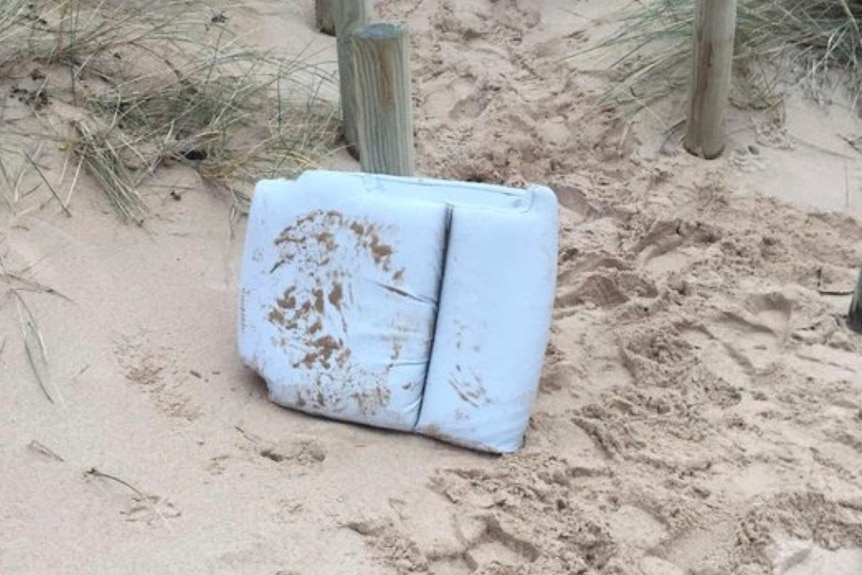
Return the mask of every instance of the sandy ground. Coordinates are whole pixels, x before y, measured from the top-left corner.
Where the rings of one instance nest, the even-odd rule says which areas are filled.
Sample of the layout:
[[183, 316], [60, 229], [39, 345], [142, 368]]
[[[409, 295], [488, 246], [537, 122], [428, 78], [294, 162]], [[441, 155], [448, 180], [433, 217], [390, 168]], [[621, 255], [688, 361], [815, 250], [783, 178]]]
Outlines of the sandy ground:
[[[836, 100], [822, 107], [794, 95], [783, 109], [783, 124], [767, 114], [733, 113], [728, 150], [721, 159], [706, 163], [681, 152], [677, 140], [657, 142], [648, 122], [617, 123], [590, 106], [597, 62], [567, 56], [589, 44], [600, 28], [595, 20], [619, 3], [512, 0], [413, 0], [378, 4], [383, 17], [408, 22], [412, 32], [419, 171], [429, 176], [552, 185], [563, 204], [558, 298], [541, 390], [523, 451], [507, 458], [481, 455], [428, 439], [311, 418], [270, 404], [264, 384], [240, 365], [235, 351], [237, 262], [244, 228], [229, 227], [230, 202], [178, 167], [163, 172], [151, 205], [156, 215], [142, 228], [121, 225], [101, 194], [80, 181], [68, 218], [53, 201], [25, 215], [0, 203], [0, 251], [8, 276], [0, 286], [0, 446], [0, 573], [76, 573], [433, 574], [796, 575], [862, 573], [862, 339], [842, 324], [862, 252], [862, 157], [847, 141], [862, 136], [862, 122]], [[311, 2], [275, 2], [225, 13], [260, 42], [289, 54], [305, 48], [323, 63], [334, 61], [333, 41], [311, 29]], [[47, 350], [46, 397], [29, 367], [20, 318], [25, 309], [9, 288], [16, 288], [38, 324]], [[330, 165], [354, 169], [349, 160], [336, 155]], [[7, 99], [4, 118], [22, 111]], [[30, 292], [31, 281], [57, 293]]]

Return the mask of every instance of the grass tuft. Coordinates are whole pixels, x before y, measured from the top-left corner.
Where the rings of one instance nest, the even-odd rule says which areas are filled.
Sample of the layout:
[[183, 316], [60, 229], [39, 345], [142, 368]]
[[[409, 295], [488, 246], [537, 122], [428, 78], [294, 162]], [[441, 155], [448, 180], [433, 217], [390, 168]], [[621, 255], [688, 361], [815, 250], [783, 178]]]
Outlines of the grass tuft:
[[[319, 97], [321, 88], [335, 79], [302, 60], [307, 54], [290, 61], [243, 45], [231, 32], [226, 17], [213, 18], [209, 8], [196, 0], [156, 0], [133, 2], [72, 0], [33, 2], [0, 0], [0, 79], [11, 83], [29, 69], [30, 88], [14, 84], [14, 91], [72, 155], [73, 162], [105, 192], [122, 218], [139, 223], [147, 216], [147, 182], [163, 167], [179, 163], [195, 170], [206, 182], [231, 192], [237, 210], [245, 209], [251, 184], [262, 177], [288, 177], [315, 164], [334, 144], [337, 134], [337, 107]], [[4, 198], [11, 204], [21, 194], [12, 187], [12, 174], [3, 168]], [[65, 210], [70, 209], [40, 170], [38, 176]], [[17, 165], [15, 161], [5, 161], [0, 149], [0, 166]], [[10, 126], [0, 118], [0, 131]], [[38, 168], [28, 157], [29, 167]]]
[[[862, 37], [859, 23], [862, 18], [862, 3], [858, 0], [739, 0], [734, 62], [735, 89], [732, 98], [735, 105], [743, 107], [769, 107], [781, 99], [779, 86], [787, 82], [805, 82], [810, 96], [821, 100], [839, 83], [850, 89], [856, 104], [862, 91]], [[686, 92], [690, 69], [695, 1], [690, 0], [645, 0], [617, 15], [615, 30], [590, 50], [627, 47], [623, 55], [611, 63], [612, 81], [600, 96], [602, 104], [617, 106], [621, 115], [631, 115], [668, 98], [680, 99]]]

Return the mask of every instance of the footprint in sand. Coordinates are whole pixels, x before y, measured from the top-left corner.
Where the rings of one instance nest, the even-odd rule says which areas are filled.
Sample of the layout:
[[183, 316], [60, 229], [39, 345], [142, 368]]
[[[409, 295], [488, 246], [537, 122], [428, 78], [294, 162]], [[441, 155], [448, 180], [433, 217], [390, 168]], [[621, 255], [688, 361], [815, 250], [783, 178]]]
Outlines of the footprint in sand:
[[181, 514], [172, 502], [153, 495], [142, 495], [134, 495], [129, 505], [125, 510], [120, 512], [128, 522], [143, 522], [151, 524], [157, 521], [164, 521], [179, 517]]
[[707, 317], [703, 324], [685, 330], [682, 334], [683, 338], [698, 350], [702, 361], [710, 371], [728, 381], [741, 384], [748, 383], [753, 375], [780, 361], [784, 345], [791, 332], [792, 301], [776, 291], [762, 294], [752, 294], [741, 309], [722, 311]]
[[588, 303], [601, 308], [614, 308], [626, 303], [633, 298], [654, 298], [658, 296], [658, 291], [653, 283], [632, 272], [605, 269], [590, 273], [572, 289], [563, 291], [557, 298], [555, 302], [555, 307], [560, 308], [572, 307]]
[[561, 206], [576, 216], [577, 223], [582, 223], [597, 220], [609, 214], [610, 208], [600, 204], [591, 202], [583, 191], [581, 186], [559, 182], [553, 182], [549, 185], [554, 191]]
[[731, 381], [739, 385], [747, 385], [750, 381], [753, 370], [751, 363], [739, 354], [725, 342], [717, 338], [706, 329], [701, 327], [697, 327], [682, 331], [681, 337], [695, 348], [702, 363], [709, 371], [727, 381]]
[[364, 520], [348, 522], [345, 526], [362, 536], [374, 551], [378, 561], [401, 572], [428, 572], [437, 575], [466, 575], [474, 573], [506, 572], [520, 569], [536, 561], [540, 554], [537, 547], [504, 525], [491, 513], [471, 505], [456, 505], [444, 496], [432, 490], [418, 490], [401, 499], [390, 499], [390, 505], [398, 518], [389, 520]]
[[449, 116], [452, 120], [473, 119], [478, 118], [485, 110], [489, 104], [491, 99], [491, 95], [487, 86], [483, 84], [477, 85], [475, 78], [468, 77], [456, 80], [451, 87], [451, 90], [458, 99], [450, 111]]
[[666, 526], [656, 516], [640, 506], [632, 505], [622, 505], [608, 515], [608, 526], [619, 544], [638, 550], [647, 550], [660, 544], [669, 535]]
[[277, 442], [264, 446], [259, 452], [260, 456], [277, 463], [293, 463], [301, 465], [312, 465], [322, 463], [327, 458], [327, 450], [324, 444], [313, 438], [294, 437], [290, 439]]
[[181, 368], [169, 348], [150, 345], [145, 338], [140, 336], [135, 338], [124, 337], [119, 339], [116, 345], [115, 353], [128, 381], [147, 394], [151, 399], [158, 410], [167, 416], [185, 419], [192, 421], [198, 418], [202, 412], [201, 408], [187, 391], [200, 376], [196, 371]]
[[855, 352], [838, 349], [820, 344], [815, 344], [800, 348], [788, 363], [796, 371], [811, 378], [815, 378], [824, 384], [846, 381], [857, 384], [856, 390], [860, 389], [859, 384], [862, 380], [862, 356]]
[[590, 251], [562, 256], [561, 270], [557, 279], [561, 288], [555, 302], [555, 308], [562, 309], [589, 304], [602, 308], [612, 308], [623, 304], [634, 298], [654, 298], [658, 296], [658, 290], [653, 282], [632, 271], [632, 262], [627, 262], [610, 253], [602, 251]]
[[810, 541], [782, 541], [778, 546], [777, 558], [774, 562], [775, 575], [813, 575], [829, 573], [831, 575], [857, 575], [862, 572], [862, 548], [850, 548], [826, 549], [819, 546]]
[[[607, 320], [602, 310], [586, 310], [581, 308], [578, 313], [558, 318], [555, 322], [555, 332], [552, 336], [551, 343], [559, 358], [560, 365], [552, 367], [550, 361], [543, 382], [546, 387], [564, 389], [576, 397], [594, 397], [614, 387], [632, 383], [632, 376], [620, 359], [619, 348], [615, 333], [608, 329]], [[565, 407], [564, 405], [541, 406], [544, 410], [556, 412]]]
[[720, 232], [708, 225], [697, 222], [690, 222], [678, 219], [671, 220], [655, 220], [634, 248], [642, 267], [652, 274], [660, 275], [683, 269], [696, 255], [687, 253], [686, 248], [699, 252], [720, 239]]
[[487, 566], [496, 565], [514, 568], [534, 562], [539, 557], [539, 551], [534, 545], [523, 539], [517, 537], [504, 528], [496, 518], [490, 516], [482, 519], [479, 525], [483, 524], [478, 533], [478, 538], [473, 543], [468, 542], [468, 548], [464, 553], [464, 562], [471, 572], [476, 571]]

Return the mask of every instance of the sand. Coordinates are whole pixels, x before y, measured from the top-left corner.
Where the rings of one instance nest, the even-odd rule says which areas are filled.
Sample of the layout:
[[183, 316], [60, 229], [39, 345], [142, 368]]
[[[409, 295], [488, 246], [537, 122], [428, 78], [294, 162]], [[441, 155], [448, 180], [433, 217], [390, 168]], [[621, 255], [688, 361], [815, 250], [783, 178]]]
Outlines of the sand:
[[[683, 154], [676, 139], [659, 143], [648, 121], [618, 122], [590, 105], [599, 80], [592, 57], [565, 58], [597, 38], [598, 18], [620, 3], [519, 0], [379, 2], [381, 16], [408, 22], [412, 32], [418, 163], [422, 175], [509, 183], [540, 182], [554, 187], [563, 207], [558, 292], [544, 375], [524, 449], [508, 457], [487, 456], [425, 438], [307, 417], [269, 403], [264, 383], [240, 365], [235, 349], [237, 265], [244, 227], [230, 225], [230, 201], [178, 166], [164, 170], [150, 201], [154, 214], [143, 227], [123, 225], [91, 182], [79, 181], [68, 216], [47, 196], [23, 199], [17, 211], [0, 202], [0, 254], [7, 273], [0, 283], [0, 449], [0, 573], [76, 573], [434, 574], [797, 575], [862, 573], [862, 339], [842, 323], [862, 254], [862, 157], [847, 141], [862, 136], [862, 123], [839, 99], [819, 105], [792, 93], [780, 125], [765, 113], [733, 112], [727, 152], [710, 163]], [[304, 48], [329, 66], [334, 60], [334, 40], [313, 32], [311, 2], [271, 2], [225, 13], [261, 43], [289, 54]], [[33, 374], [24, 342], [39, 350], [27, 320], [37, 323], [46, 349], [45, 394]], [[43, 149], [45, 169], [56, 177], [62, 168], [60, 152]], [[355, 170], [349, 158], [337, 153], [326, 165]], [[6, 117], [27, 112], [9, 99], [2, 106]], [[55, 292], [29, 291], [35, 281]]]

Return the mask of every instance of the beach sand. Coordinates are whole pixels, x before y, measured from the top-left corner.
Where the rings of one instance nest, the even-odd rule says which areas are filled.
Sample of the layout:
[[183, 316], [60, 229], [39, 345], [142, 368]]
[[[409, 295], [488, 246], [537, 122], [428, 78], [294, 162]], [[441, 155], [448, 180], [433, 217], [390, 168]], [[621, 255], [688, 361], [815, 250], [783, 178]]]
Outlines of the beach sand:
[[[838, 98], [822, 106], [791, 93], [779, 124], [766, 112], [732, 111], [727, 151], [711, 162], [686, 155], [676, 139], [659, 141], [650, 122], [621, 122], [591, 105], [601, 79], [592, 55], [569, 58], [597, 39], [601, 18], [623, 2], [508, 0], [378, 2], [382, 18], [406, 22], [411, 31], [418, 171], [431, 177], [552, 186], [562, 203], [558, 292], [540, 392], [523, 450], [513, 456], [488, 456], [426, 438], [309, 417], [271, 404], [263, 382], [240, 364], [236, 351], [237, 275], [245, 221], [230, 224], [231, 200], [182, 167], [165, 168], [149, 204], [154, 215], [141, 227], [122, 224], [95, 185], [81, 177], [67, 216], [55, 201], [23, 214], [0, 203], [0, 253], [7, 276], [0, 283], [0, 483], [0, 572], [7, 574], [101, 573], [325, 575], [430, 574], [799, 575], [862, 573], [862, 339], [843, 324], [862, 256], [862, 155], [847, 142], [862, 137], [862, 121]], [[313, 31], [312, 2], [265, 2], [235, 10], [224, 4], [229, 24], [288, 56], [302, 51], [334, 70], [334, 40]], [[35, 324], [47, 349], [42, 391], [29, 358], [37, 344]], [[44, 151], [48, 175], [61, 172], [60, 151]], [[326, 164], [339, 170], [359, 167], [340, 152]], [[8, 100], [5, 117], [21, 109]], [[27, 291], [35, 282], [54, 291]]]

